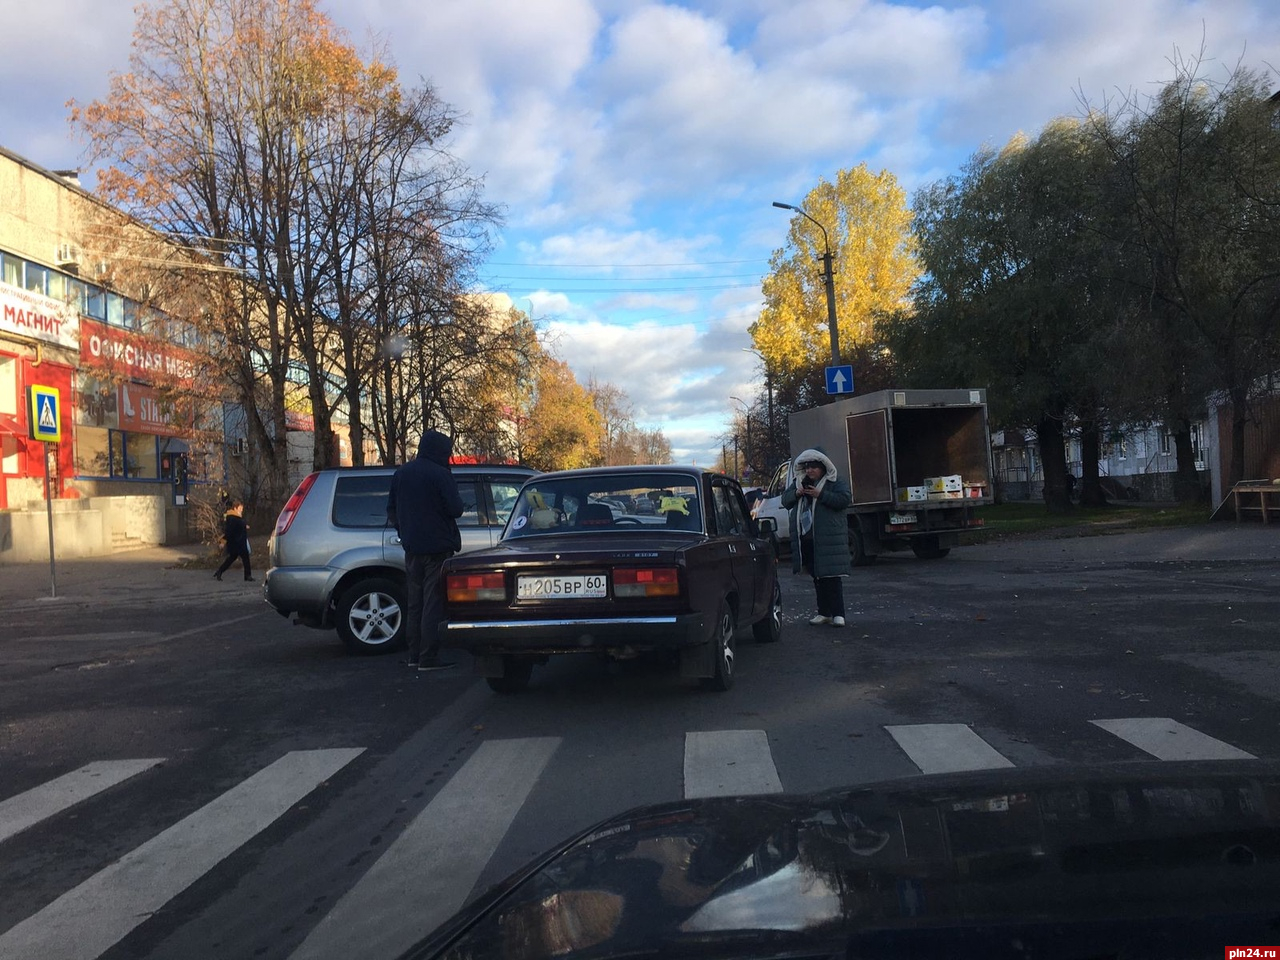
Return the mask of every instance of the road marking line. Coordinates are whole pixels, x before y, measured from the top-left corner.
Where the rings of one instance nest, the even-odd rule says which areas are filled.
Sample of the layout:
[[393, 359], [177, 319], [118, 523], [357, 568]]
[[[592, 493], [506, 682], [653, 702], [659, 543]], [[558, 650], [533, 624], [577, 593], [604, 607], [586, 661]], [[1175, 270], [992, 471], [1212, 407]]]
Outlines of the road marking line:
[[0, 843], [24, 830], [162, 762], [163, 758], [92, 762], [16, 796], [0, 802]]
[[1203, 733], [1170, 718], [1145, 717], [1101, 720], [1094, 720], [1090, 722], [1135, 746], [1141, 750], [1162, 760], [1256, 759], [1253, 755]]
[[356, 884], [337, 903], [313, 929], [289, 960], [346, 960], [351, 957], [397, 957], [460, 909], [561, 741], [558, 737], [485, 741]]
[[7, 960], [93, 960], [116, 944], [159, 909], [287, 811], [320, 784], [363, 752], [363, 748], [290, 752], [129, 853], [0, 936], [0, 955]]
[[684, 760], [684, 794], [687, 799], [728, 795], [781, 793], [782, 789], [765, 730], [726, 730], [686, 733]]
[[924, 774], [945, 773], [988, 769], [1009, 768], [1015, 765], [989, 745], [966, 724], [919, 724], [911, 725], [885, 726], [886, 730]]
[[260, 610], [255, 613], [219, 621], [188, 629], [177, 633], [165, 635], [163, 641], [168, 642], [211, 630], [226, 627], [246, 621], [258, 618], [264, 611]]

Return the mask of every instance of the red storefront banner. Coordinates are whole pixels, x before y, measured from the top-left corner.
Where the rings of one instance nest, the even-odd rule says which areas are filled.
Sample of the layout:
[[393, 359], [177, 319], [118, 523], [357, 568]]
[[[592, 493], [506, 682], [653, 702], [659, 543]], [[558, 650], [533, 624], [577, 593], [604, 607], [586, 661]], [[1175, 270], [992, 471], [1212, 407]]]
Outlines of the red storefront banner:
[[192, 426], [191, 406], [189, 401], [174, 404], [171, 399], [163, 399], [154, 388], [134, 383], [119, 384], [117, 409], [119, 428], [126, 431], [169, 436], [183, 435], [189, 432]]
[[96, 372], [106, 372], [116, 377], [133, 378], [154, 382], [190, 382], [196, 380], [201, 358], [194, 352], [134, 331], [114, 327], [82, 317], [80, 321], [80, 357], [82, 365]]
[[285, 414], [285, 422], [287, 430], [304, 432], [309, 432], [314, 431], [314, 419], [311, 414], [293, 410], [286, 409]]

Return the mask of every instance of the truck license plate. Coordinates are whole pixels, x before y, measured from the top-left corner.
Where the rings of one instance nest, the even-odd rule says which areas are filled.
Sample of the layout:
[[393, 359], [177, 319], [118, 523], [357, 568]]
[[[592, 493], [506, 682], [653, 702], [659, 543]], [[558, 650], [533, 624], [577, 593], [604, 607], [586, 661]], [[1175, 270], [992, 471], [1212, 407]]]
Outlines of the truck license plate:
[[607, 577], [601, 573], [597, 575], [551, 576], [538, 576], [522, 575], [517, 578], [517, 599], [524, 600], [550, 599], [602, 598], [607, 596]]
[[918, 517], [914, 514], [890, 514], [889, 519], [889, 523], [894, 525], [903, 524], [909, 524], [918, 522]]

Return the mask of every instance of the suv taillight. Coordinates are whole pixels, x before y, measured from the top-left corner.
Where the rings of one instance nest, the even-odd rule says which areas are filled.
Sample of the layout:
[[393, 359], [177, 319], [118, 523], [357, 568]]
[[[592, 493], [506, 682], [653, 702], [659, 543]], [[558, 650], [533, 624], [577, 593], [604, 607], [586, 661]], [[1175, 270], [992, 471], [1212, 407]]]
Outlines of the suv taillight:
[[289, 528], [309, 491], [316, 481], [319, 475], [318, 473], [312, 473], [303, 479], [289, 499], [279, 515], [274, 532], [276, 536], [283, 535]]

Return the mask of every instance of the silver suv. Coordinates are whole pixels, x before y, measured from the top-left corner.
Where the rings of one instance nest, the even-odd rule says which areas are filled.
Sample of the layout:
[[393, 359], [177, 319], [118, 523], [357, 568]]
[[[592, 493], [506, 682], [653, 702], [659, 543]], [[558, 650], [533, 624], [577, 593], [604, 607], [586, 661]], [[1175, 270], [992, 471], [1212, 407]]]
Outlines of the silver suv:
[[[396, 531], [386, 523], [386, 505], [394, 467], [334, 468], [312, 473], [301, 482], [282, 510], [269, 541], [269, 568], [263, 584], [264, 599], [282, 615], [294, 617], [294, 623], [324, 629], [335, 628], [349, 649], [358, 653], [381, 653], [403, 645], [402, 621], [406, 600], [403, 549]], [[452, 470], [464, 503], [464, 514], [458, 521], [464, 551], [496, 544], [521, 484], [537, 472], [524, 467], [504, 465], [453, 465]]]

